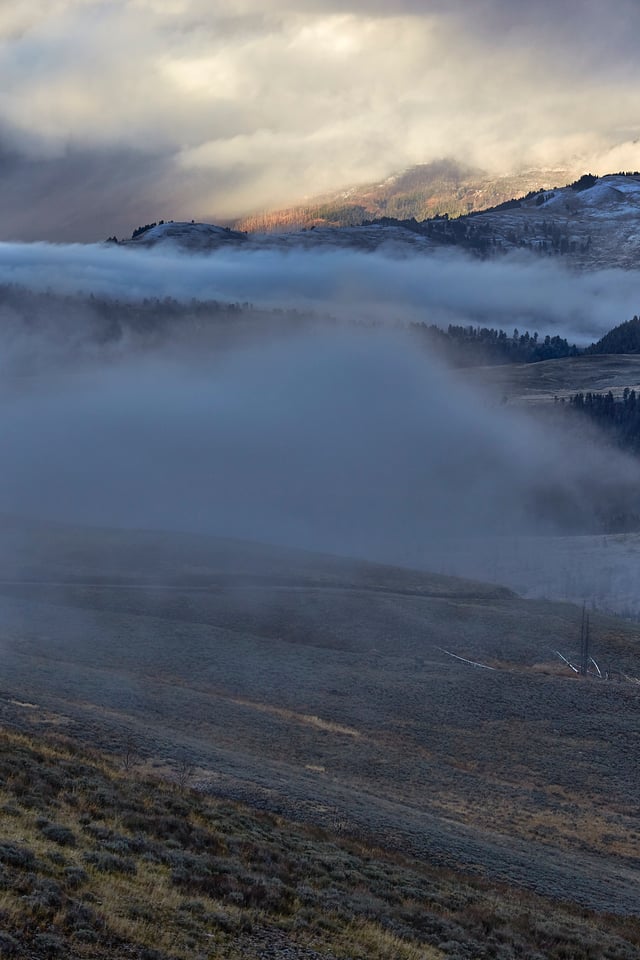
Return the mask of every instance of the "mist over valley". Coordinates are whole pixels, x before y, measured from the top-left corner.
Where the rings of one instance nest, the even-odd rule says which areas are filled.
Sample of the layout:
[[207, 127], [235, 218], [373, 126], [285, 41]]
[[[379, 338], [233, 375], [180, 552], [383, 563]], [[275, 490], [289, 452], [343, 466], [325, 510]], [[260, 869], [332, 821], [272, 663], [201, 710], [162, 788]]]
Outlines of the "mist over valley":
[[0, 956], [28, 960], [338, 960], [636, 960], [640, 953], [640, 843], [637, 788], [640, 735], [640, 132], [636, 125], [638, 9], [626, 0], [615, 10], [563, 2], [527, 8], [505, 3], [279, 3], [134, 0], [126, 4], [29, 1], [0, 13], [0, 174]]
[[[637, 566], [634, 538], [638, 514], [637, 460], [589, 421], [557, 409], [556, 398], [569, 400], [582, 389], [620, 396], [640, 381], [632, 356], [591, 355], [583, 349], [630, 315], [639, 277], [632, 271], [572, 272], [556, 258], [525, 253], [481, 261], [457, 250], [418, 254], [391, 245], [372, 252], [344, 249], [223, 247], [195, 253], [167, 240], [154, 247], [5, 245], [0, 265], [5, 467], [0, 484], [0, 508], [4, 513], [118, 527], [185, 530], [283, 544], [502, 582], [527, 595], [586, 601], [625, 615], [638, 609], [632, 591], [594, 559], [605, 541], [613, 558], [621, 533], [627, 538], [619, 559], [633, 580]], [[468, 335], [491, 316], [494, 339]], [[544, 362], [508, 364], [508, 360], [547, 358]]]

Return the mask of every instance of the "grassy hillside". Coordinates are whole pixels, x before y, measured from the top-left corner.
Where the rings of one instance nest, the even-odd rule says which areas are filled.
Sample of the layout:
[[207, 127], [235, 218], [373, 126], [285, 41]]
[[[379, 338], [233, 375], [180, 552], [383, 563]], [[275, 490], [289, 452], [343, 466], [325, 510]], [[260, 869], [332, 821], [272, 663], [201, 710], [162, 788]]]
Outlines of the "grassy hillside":
[[377, 217], [423, 220], [438, 215], [461, 216], [473, 211], [483, 210], [533, 190], [568, 182], [569, 174], [565, 171], [531, 171], [516, 175], [491, 177], [481, 171], [469, 169], [451, 160], [417, 165], [380, 183], [346, 189], [338, 193], [310, 199], [304, 203], [280, 210], [257, 213], [234, 223], [237, 229], [252, 231], [280, 230], [303, 226], [352, 226]]
[[117, 760], [78, 749], [74, 744], [50, 738], [31, 739], [4, 728], [0, 732], [0, 809], [2, 817], [0, 848], [0, 956], [46, 960], [53, 957], [152, 960], [231, 957], [315, 960], [338, 958], [433, 960], [437, 958], [556, 958], [630, 960], [640, 951], [640, 924], [637, 919], [600, 915], [380, 850], [366, 838], [309, 828], [241, 806], [206, 797], [188, 789], [188, 770], [174, 785], [141, 775], [126, 758]]
[[640, 356], [617, 354], [603, 355], [585, 354], [581, 356], [556, 359], [530, 364], [512, 364], [474, 369], [469, 370], [468, 375], [475, 380], [494, 388], [498, 394], [511, 402], [542, 403], [553, 403], [555, 397], [567, 399], [579, 391], [612, 392], [619, 398], [626, 387], [638, 390], [640, 386]]

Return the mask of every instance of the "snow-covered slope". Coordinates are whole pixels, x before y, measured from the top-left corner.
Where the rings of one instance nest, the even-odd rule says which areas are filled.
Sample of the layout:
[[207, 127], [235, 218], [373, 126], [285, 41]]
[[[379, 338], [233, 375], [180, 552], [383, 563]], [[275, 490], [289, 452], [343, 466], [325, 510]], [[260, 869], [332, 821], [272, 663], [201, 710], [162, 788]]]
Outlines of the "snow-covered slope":
[[[546, 210], [550, 209], [564, 213], [571, 213], [591, 211], [601, 215], [608, 215], [612, 213], [617, 216], [627, 213], [636, 214], [640, 211], [640, 177], [630, 177], [619, 175], [602, 177], [592, 187], [578, 191], [570, 187], [549, 192], [549, 199], [540, 205]], [[527, 205], [531, 206], [530, 200]]]
[[599, 179], [592, 187], [580, 191], [569, 187], [547, 191], [521, 201], [519, 206], [474, 215], [469, 219], [495, 237], [501, 249], [506, 250], [521, 247], [564, 256], [580, 267], [637, 267], [640, 263], [640, 176], [610, 175]]
[[305, 229], [281, 234], [250, 234], [253, 247], [284, 248], [325, 249], [341, 247], [369, 250], [377, 249], [382, 246], [393, 247], [400, 249], [424, 251], [435, 247], [429, 238], [417, 231], [409, 229], [399, 224], [373, 224], [351, 227], [322, 227]]
[[630, 268], [640, 266], [640, 176], [611, 175], [599, 179], [593, 186], [582, 190], [566, 187], [540, 192], [505, 208], [474, 214], [454, 220], [438, 219], [422, 223], [390, 221], [350, 227], [319, 227], [280, 233], [244, 233], [206, 223], [170, 222], [156, 225], [127, 243], [138, 247], [170, 242], [195, 251], [242, 245], [247, 249], [321, 249], [346, 247], [371, 250], [386, 246], [409, 252], [430, 252], [444, 245], [457, 247], [488, 255], [524, 250], [563, 258], [577, 266], [585, 268], [619, 267]]
[[246, 234], [212, 224], [196, 222], [179, 222], [170, 221], [157, 224], [126, 243], [138, 246], [154, 246], [160, 243], [173, 242], [191, 250], [208, 250], [215, 249], [221, 246], [242, 244], [248, 240]]
[[325, 248], [348, 247], [373, 250], [383, 245], [425, 250], [434, 246], [430, 240], [420, 233], [398, 224], [383, 225], [373, 224], [365, 226], [337, 228], [324, 227], [304, 229], [278, 234], [247, 234], [211, 224], [190, 222], [165, 222], [151, 228], [125, 244], [138, 246], [154, 246], [161, 243], [176, 243], [189, 250], [211, 250], [226, 246], [236, 246], [242, 244], [251, 249]]

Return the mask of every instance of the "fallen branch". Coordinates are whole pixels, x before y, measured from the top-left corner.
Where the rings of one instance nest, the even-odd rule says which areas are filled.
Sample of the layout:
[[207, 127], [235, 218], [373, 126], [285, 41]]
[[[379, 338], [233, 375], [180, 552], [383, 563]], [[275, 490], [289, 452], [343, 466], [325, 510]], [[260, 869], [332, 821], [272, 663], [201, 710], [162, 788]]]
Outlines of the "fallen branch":
[[603, 677], [602, 673], [597, 663], [593, 657], [590, 657], [590, 661], [594, 666], [598, 674], [598, 677], [602, 679]]
[[458, 660], [471, 665], [481, 668], [495, 671], [497, 668], [492, 667], [466, 658], [464, 658], [444, 649], [445, 648], [435, 647], [440, 651]]
[[573, 665], [567, 658], [562, 655], [559, 651], [555, 650], [554, 653], [567, 665], [576, 673], [580, 673], [579, 672], [578, 668]]

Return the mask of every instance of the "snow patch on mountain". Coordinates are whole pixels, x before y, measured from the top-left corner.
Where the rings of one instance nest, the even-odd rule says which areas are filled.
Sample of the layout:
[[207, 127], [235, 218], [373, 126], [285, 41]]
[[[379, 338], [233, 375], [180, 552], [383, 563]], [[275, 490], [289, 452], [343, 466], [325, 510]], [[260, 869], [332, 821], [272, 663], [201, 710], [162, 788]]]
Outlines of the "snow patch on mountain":
[[236, 245], [247, 241], [246, 234], [213, 224], [192, 221], [188, 222], [179, 222], [170, 221], [157, 224], [125, 243], [134, 244], [138, 246], [153, 246], [157, 244], [169, 242], [176, 243], [189, 250], [210, 250], [231, 244]]

